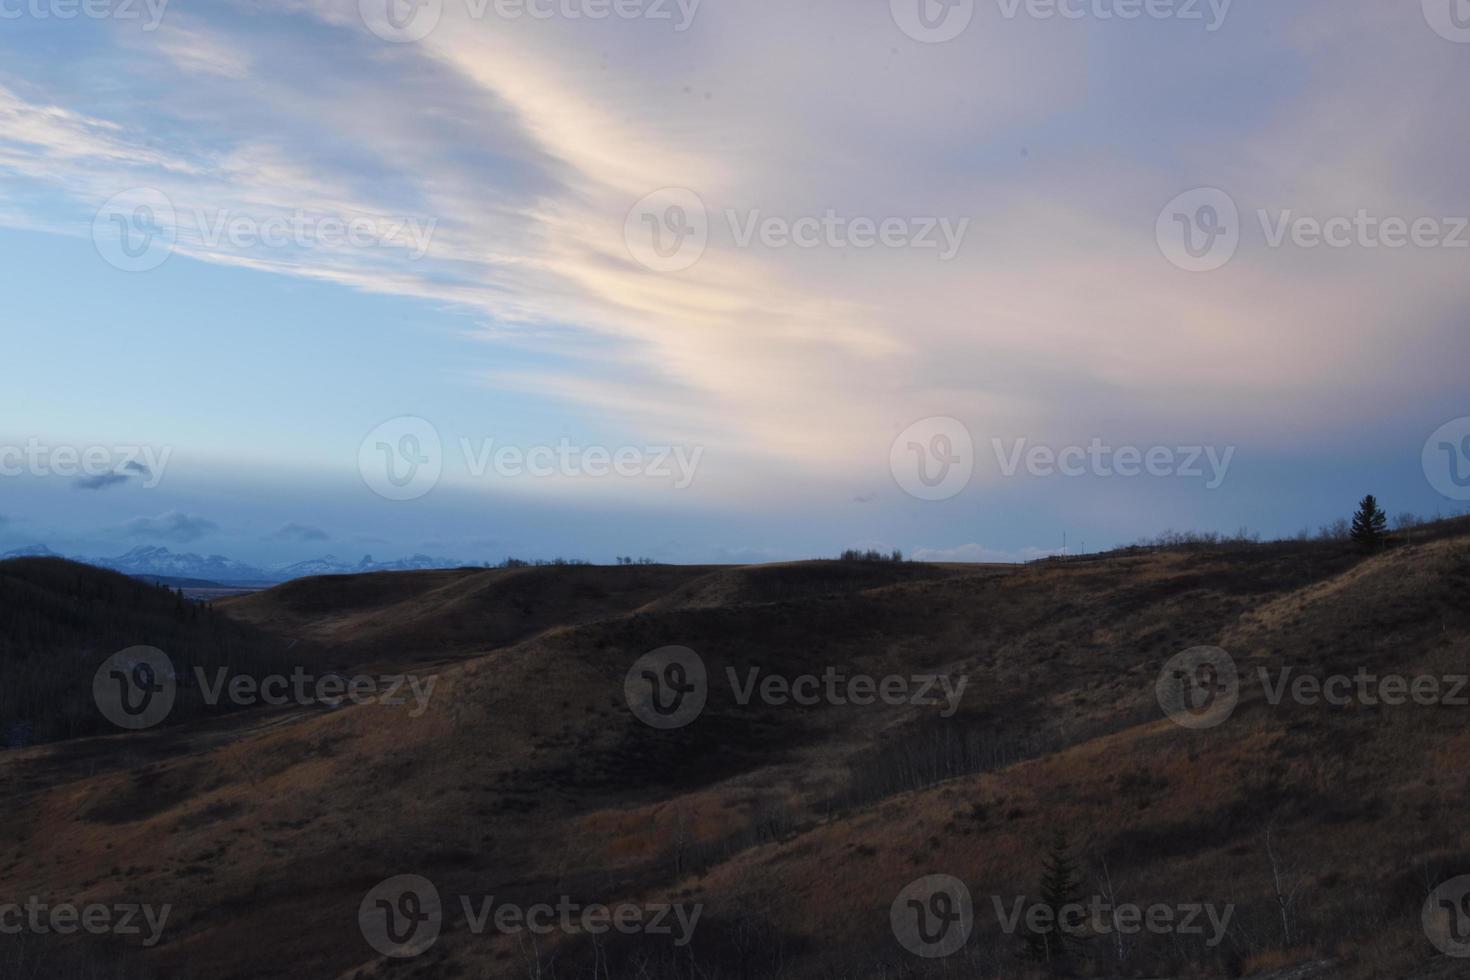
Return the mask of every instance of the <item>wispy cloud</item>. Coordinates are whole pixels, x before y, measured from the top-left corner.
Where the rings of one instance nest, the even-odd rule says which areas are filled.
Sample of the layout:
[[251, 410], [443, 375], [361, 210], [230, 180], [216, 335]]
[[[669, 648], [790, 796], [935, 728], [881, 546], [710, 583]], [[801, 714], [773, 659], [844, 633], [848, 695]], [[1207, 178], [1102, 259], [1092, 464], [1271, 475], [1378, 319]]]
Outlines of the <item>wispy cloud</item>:
[[182, 544], [192, 542], [220, 530], [219, 524], [200, 516], [171, 511], [154, 517], [139, 517], [126, 522], [123, 529], [128, 536], [168, 541]]
[[101, 490], [127, 483], [130, 477], [124, 473], [105, 473], [94, 476], [84, 476], [75, 478], [72, 485], [76, 490]]
[[[355, 0], [255, 0], [248, 30], [232, 30], [228, 13], [199, 8], [135, 44], [155, 45], [168, 98], [159, 106], [119, 81], [82, 111], [86, 89], [0, 88], [0, 167], [10, 177], [70, 198], [79, 235], [102, 200], [130, 186], [156, 186], [174, 204], [179, 256], [452, 306], [487, 321], [486, 344], [534, 345], [539, 363], [479, 375], [489, 387], [668, 440], [694, 441], [742, 464], [740, 477], [708, 486], [789, 493], [791, 475], [853, 483], [884, 463], [892, 435], [920, 417], [952, 414], [1007, 438], [1085, 439], [1104, 410], [1147, 439], [1223, 426], [1275, 445], [1351, 428], [1344, 389], [1387, 402], [1455, 384], [1467, 288], [1461, 254], [1287, 253], [1252, 242], [1226, 271], [1204, 277], [1173, 270], [1158, 253], [1153, 224], [1165, 201], [1194, 185], [1229, 186], [1250, 222], [1256, 207], [1321, 212], [1457, 213], [1470, 208], [1454, 171], [1468, 110], [1421, 93], [1451, 91], [1463, 72], [1463, 52], [1432, 35], [1415, 9], [1344, 7], [1324, 1], [1234, 13], [1226, 30], [1204, 37], [1179, 24], [1083, 31], [1062, 23], [996, 19], [943, 46], [916, 47], [893, 26], [886, 6], [822, 0], [761, 11], [705, 3], [690, 31], [677, 34], [638, 23], [468, 19], [463, 4], [444, 4], [444, 23], [422, 44], [388, 45], [363, 28]], [[953, 261], [901, 250], [740, 246], [727, 218], [824, 216], [973, 218], [971, 234]], [[317, 221], [432, 219], [436, 227], [421, 259], [394, 247], [251, 247], [214, 236], [220, 218], [285, 219], [300, 211]], [[653, 273], [630, 256], [623, 224], [638, 198], [667, 186], [692, 189], [706, 202], [712, 238], [703, 259], [682, 273]], [[1283, 81], [1267, 98], [1234, 85], [1243, 57], [1260, 76]], [[1161, 93], [1137, 65], [1178, 69], [1178, 92]], [[4, 220], [61, 221], [8, 200]], [[1158, 141], [1155, 119], [1189, 138]]]
[[303, 542], [318, 542], [330, 540], [330, 534], [318, 527], [289, 521], [270, 536], [273, 540]]

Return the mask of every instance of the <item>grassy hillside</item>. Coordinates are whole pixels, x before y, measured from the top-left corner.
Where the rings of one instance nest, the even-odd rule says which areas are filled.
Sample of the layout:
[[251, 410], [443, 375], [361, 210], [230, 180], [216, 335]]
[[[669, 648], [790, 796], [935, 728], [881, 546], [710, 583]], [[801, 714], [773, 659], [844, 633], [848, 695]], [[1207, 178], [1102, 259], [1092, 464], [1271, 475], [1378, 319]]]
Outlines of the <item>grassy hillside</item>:
[[[330, 658], [432, 669], [438, 682], [426, 713], [375, 704], [167, 734], [117, 737], [0, 754], [0, 788], [15, 834], [0, 846], [0, 895], [46, 894], [173, 903], [168, 938], [140, 958], [156, 976], [805, 978], [1103, 976], [1433, 977], [1459, 975], [1424, 939], [1419, 910], [1436, 883], [1470, 871], [1467, 707], [1271, 703], [1258, 673], [1445, 675], [1470, 672], [1470, 535], [1463, 523], [1371, 557], [1333, 543], [1176, 550], [1023, 568], [817, 563], [742, 569], [576, 568], [426, 573], [303, 581], [221, 605], [243, 625], [307, 638]], [[1038, 897], [1047, 849], [1065, 831], [1081, 889], [1137, 904], [1228, 903], [1233, 916], [1218, 946], [1187, 935], [1096, 936], [1045, 967], [1028, 956], [1026, 937], [1002, 932], [991, 901]], [[458, 908], [461, 894], [505, 902], [700, 903], [705, 912], [688, 947], [655, 936], [473, 935]], [[952, 715], [944, 705], [741, 704], [726, 677], [827, 671], [878, 676], [938, 673], [969, 682]], [[437, 944], [417, 958], [391, 962], [369, 947], [358, 928], [358, 903], [379, 880], [408, 872], [432, 879], [450, 911]], [[922, 960], [900, 946], [890, 927], [890, 904], [912, 880], [932, 873], [964, 880], [976, 900], [975, 935], [950, 959]], [[708, 706], [690, 726], [663, 732], [637, 721], [624, 698], [624, 678], [639, 656], [672, 644], [696, 650], [710, 675]], [[1154, 687], [1169, 658], [1199, 644], [1224, 647], [1240, 670], [1240, 705], [1220, 726], [1192, 731], [1165, 718]]]
[[21, 558], [0, 563], [0, 744], [28, 744], [117, 731], [98, 711], [92, 697], [92, 677], [105, 660], [122, 649], [149, 645], [166, 651], [183, 676], [179, 699], [168, 721], [178, 723], [210, 713], [187, 678], [193, 667], [220, 668], [246, 673], [279, 669], [285, 662], [279, 641], [266, 633], [183, 598], [170, 589], [99, 568], [55, 558]]

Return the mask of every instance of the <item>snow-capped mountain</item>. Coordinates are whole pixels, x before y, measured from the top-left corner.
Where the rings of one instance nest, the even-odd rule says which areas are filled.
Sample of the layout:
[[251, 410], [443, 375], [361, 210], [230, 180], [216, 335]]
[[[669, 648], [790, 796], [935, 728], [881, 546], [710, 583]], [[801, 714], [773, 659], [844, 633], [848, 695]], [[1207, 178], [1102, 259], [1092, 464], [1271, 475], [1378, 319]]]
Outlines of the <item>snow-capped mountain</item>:
[[402, 571], [425, 570], [462, 567], [473, 563], [419, 554], [406, 558], [383, 562], [374, 561], [371, 555], [365, 555], [356, 568], [356, 572]]
[[175, 553], [162, 546], [139, 546], [120, 556], [109, 557], [81, 558], [77, 560], [131, 575], [149, 575], [201, 579], [223, 582], [260, 582], [271, 581], [275, 578], [261, 568], [220, 555], [201, 556], [193, 553]]
[[342, 560], [333, 555], [272, 567], [272, 574], [288, 579], [314, 575], [349, 574], [359, 574], [371, 572], [424, 570], [460, 567], [467, 563], [453, 559], [417, 554], [409, 558], [383, 562], [375, 561], [371, 555], [366, 555], [356, 563]]
[[[169, 578], [207, 580], [223, 584], [261, 584], [278, 583], [306, 576], [452, 568], [461, 567], [466, 562], [419, 554], [409, 558], [380, 562], [367, 555], [355, 563], [330, 556], [263, 568], [220, 555], [203, 556], [192, 553], [176, 553], [162, 546], [139, 546], [122, 555], [114, 557], [94, 557], [72, 556], [72, 560], [110, 569], [133, 576], [156, 576]], [[0, 560], [25, 557], [66, 557], [38, 544], [0, 554]]]
[[39, 543], [0, 554], [0, 561], [11, 558], [34, 557], [63, 557], [46, 546]]

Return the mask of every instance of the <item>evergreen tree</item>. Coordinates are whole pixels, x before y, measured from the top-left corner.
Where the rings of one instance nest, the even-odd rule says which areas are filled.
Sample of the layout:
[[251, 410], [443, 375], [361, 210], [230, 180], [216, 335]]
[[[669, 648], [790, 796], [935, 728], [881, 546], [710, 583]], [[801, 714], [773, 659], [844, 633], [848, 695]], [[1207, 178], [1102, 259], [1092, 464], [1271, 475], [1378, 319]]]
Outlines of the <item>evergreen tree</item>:
[[1387, 530], [1387, 517], [1384, 511], [1379, 507], [1375, 497], [1370, 494], [1363, 498], [1352, 521], [1351, 530], [1351, 539], [1367, 550], [1378, 547], [1384, 542]]
[[1038, 904], [1049, 910], [1051, 925], [1049, 929], [1027, 933], [1026, 939], [1028, 952], [1032, 959], [1057, 966], [1066, 959], [1071, 949], [1084, 941], [1081, 936], [1063, 930], [1062, 923], [1069, 907], [1081, 904], [1079, 868], [1071, 856], [1069, 842], [1065, 831], [1057, 830], [1053, 837], [1044, 860], [1040, 882], [1041, 897]]

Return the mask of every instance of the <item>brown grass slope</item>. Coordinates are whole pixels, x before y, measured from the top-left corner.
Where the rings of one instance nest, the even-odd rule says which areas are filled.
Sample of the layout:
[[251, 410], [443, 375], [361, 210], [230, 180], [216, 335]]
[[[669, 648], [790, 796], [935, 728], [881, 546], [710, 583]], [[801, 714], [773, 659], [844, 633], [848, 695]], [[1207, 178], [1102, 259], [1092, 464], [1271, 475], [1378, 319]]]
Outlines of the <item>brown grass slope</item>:
[[[1159, 554], [998, 574], [989, 568], [551, 569], [531, 580], [490, 573], [428, 573], [400, 581], [318, 580], [230, 603], [230, 614], [378, 659], [492, 651], [440, 669], [430, 710], [359, 706], [148, 754], [149, 734], [89, 741], [90, 751], [138, 759], [79, 780], [63, 746], [2, 755], [0, 766], [66, 770], [67, 776], [2, 801], [16, 817], [12, 843], [0, 846], [0, 894], [174, 903], [167, 941], [141, 959], [157, 976], [589, 977], [601, 957], [615, 977], [768, 977], [1029, 976], [1019, 940], [998, 931], [988, 896], [1034, 895], [1042, 840], [1058, 827], [1070, 833], [1092, 889], [1105, 859], [1120, 898], [1135, 902], [1233, 902], [1237, 918], [1223, 947], [1145, 936], [1120, 961], [1109, 939], [1095, 939], [1076, 968], [1095, 975], [1228, 977], [1326, 959], [1338, 976], [1425, 976], [1443, 967], [1417, 928], [1426, 884], [1469, 871], [1465, 710], [1269, 705], [1255, 670], [1449, 672], [1470, 670], [1470, 541], [1459, 535], [1371, 557], [1322, 545]], [[533, 952], [512, 938], [468, 933], [456, 897], [494, 895], [501, 901], [701, 901], [707, 908], [692, 947], [676, 951], [645, 936], [594, 949], [584, 936], [541, 941]], [[819, 673], [828, 666], [877, 675], [941, 671], [970, 677], [959, 714], [945, 720], [934, 707], [740, 705], [725, 672]], [[364, 944], [355, 924], [358, 901], [381, 878], [411, 872], [432, 878], [452, 911], [441, 940], [420, 958], [390, 965]], [[909, 956], [890, 936], [887, 907], [905, 883], [931, 872], [968, 881], [979, 906], [977, 935], [959, 956], [936, 966]], [[1193, 733], [1162, 719], [1152, 688], [1165, 659], [1194, 644], [1225, 645], [1243, 669], [1242, 707], [1221, 728]], [[638, 655], [671, 643], [698, 650], [712, 675], [710, 706], [689, 729], [659, 733], [634, 720], [623, 703], [622, 678]], [[1284, 936], [1262, 842], [1271, 825], [1299, 894]], [[555, 595], [571, 612], [520, 613], [516, 599]]]

